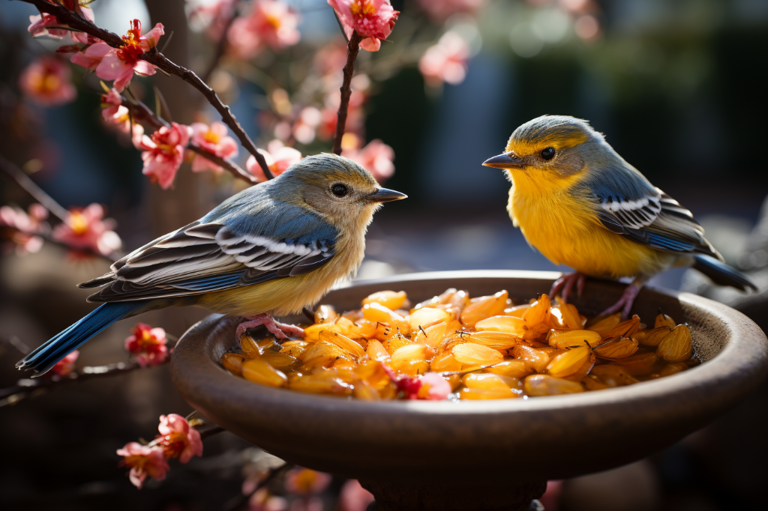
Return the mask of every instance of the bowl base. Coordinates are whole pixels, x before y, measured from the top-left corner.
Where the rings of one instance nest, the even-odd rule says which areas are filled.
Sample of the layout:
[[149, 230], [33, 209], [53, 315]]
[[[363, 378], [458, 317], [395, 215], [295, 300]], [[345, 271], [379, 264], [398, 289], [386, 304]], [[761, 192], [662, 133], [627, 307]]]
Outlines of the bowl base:
[[454, 480], [443, 483], [428, 482], [415, 480], [407, 482], [366, 479], [361, 479], [360, 484], [374, 495], [376, 502], [374, 509], [378, 511], [529, 511], [533, 500], [539, 498], [545, 493], [547, 482], [525, 482], [502, 484], [495, 483], [485, 484], [458, 483]]

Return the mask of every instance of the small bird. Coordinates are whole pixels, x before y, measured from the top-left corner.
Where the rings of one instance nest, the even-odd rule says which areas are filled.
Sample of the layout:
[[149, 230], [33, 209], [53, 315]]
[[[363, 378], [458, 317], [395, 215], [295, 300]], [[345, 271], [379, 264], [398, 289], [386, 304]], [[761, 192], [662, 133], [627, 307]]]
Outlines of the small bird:
[[634, 277], [619, 301], [600, 315], [620, 312], [626, 318], [640, 289], [652, 276], [673, 266], [692, 266], [720, 285], [728, 285], [743, 290], [757, 288], [744, 275], [723, 262], [723, 258], [704, 237], [704, 230], [694, 219], [690, 211], [652, 184], [635, 168], [624, 160], [586, 121], [568, 116], [544, 115], [521, 125], [511, 135], [504, 153], [486, 160], [483, 165], [504, 170], [512, 183], [507, 209], [515, 226], [521, 229], [528, 243], [555, 264], [565, 264], [577, 272], [564, 276], [553, 284], [552, 296], [561, 290], [565, 301], [575, 283], [580, 296], [586, 276], [601, 278]]
[[92, 302], [104, 302], [101, 306], [33, 351], [17, 364], [17, 368], [34, 370], [38, 376], [48, 371], [62, 358], [116, 321], [152, 310], [172, 306], [194, 306], [246, 319], [237, 328], [237, 339], [249, 328], [264, 324], [278, 339], [286, 338], [286, 334], [303, 336], [303, 330], [295, 326], [278, 323], [271, 316], [296, 313], [306, 306], [315, 304], [336, 282], [352, 276], [357, 270], [364, 256], [366, 230], [381, 203], [407, 198], [402, 193], [380, 187], [369, 172], [349, 159], [331, 154], [321, 154], [304, 158], [276, 178], [245, 190], [229, 198], [202, 218], [151, 242], [116, 261], [105, 275], [81, 284], [81, 288], [103, 288], [87, 299]]

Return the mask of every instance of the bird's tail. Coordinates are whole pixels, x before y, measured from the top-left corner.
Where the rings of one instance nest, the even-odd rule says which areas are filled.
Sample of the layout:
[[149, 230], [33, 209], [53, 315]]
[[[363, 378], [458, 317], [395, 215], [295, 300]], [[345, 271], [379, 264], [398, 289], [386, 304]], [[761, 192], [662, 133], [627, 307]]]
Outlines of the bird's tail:
[[749, 288], [757, 292], [757, 286], [752, 282], [743, 274], [734, 268], [710, 256], [704, 255], [695, 255], [693, 267], [709, 277], [715, 283], [719, 285], [730, 286], [745, 291]]
[[16, 368], [33, 370], [36, 376], [44, 374], [53, 367], [56, 363], [110, 325], [136, 311], [147, 304], [140, 302], [123, 302], [119, 303], [105, 303], [87, 315], [40, 346], [17, 363]]

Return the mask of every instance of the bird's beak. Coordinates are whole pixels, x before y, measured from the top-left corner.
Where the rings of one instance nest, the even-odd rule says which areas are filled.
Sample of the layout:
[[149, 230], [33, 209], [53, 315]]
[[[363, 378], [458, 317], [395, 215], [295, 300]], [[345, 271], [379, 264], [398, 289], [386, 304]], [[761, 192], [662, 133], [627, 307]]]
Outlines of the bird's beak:
[[378, 188], [376, 191], [366, 196], [366, 199], [371, 202], [379, 202], [379, 203], [395, 201], [400, 200], [407, 198], [407, 195], [396, 191], [384, 188]]
[[524, 166], [524, 162], [522, 158], [518, 157], [514, 152], [510, 151], [490, 158], [483, 162], [483, 166], [491, 167], [501, 169], [520, 168]]

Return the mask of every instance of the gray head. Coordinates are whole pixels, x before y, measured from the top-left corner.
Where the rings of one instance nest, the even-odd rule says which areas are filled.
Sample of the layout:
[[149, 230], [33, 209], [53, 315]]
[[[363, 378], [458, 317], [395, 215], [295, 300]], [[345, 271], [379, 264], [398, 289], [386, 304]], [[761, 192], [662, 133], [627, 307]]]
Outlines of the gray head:
[[535, 174], [540, 171], [551, 176], [569, 176], [583, 169], [597, 158], [612, 159], [618, 156], [605, 141], [602, 135], [591, 128], [587, 121], [568, 116], [545, 115], [527, 122], [516, 129], [511, 136], [504, 153], [487, 160], [483, 164], [490, 167], [506, 169], [512, 172], [520, 170]]
[[373, 213], [381, 203], [403, 199], [408, 196], [399, 192], [380, 187], [372, 175], [365, 169], [350, 159], [332, 154], [325, 153], [306, 157], [294, 164], [272, 182], [274, 192], [284, 201], [306, 206], [335, 223], [344, 223], [354, 217], [364, 213]]

